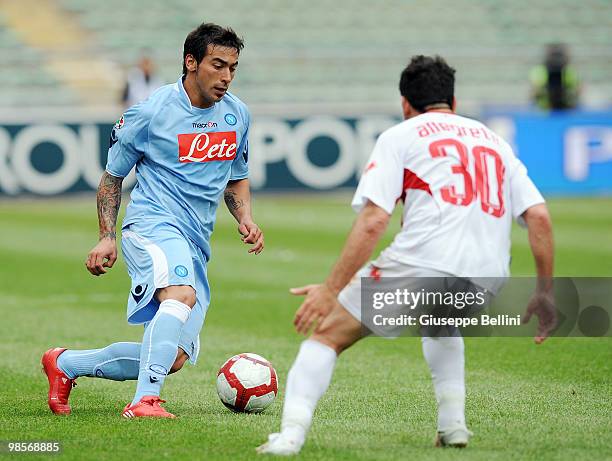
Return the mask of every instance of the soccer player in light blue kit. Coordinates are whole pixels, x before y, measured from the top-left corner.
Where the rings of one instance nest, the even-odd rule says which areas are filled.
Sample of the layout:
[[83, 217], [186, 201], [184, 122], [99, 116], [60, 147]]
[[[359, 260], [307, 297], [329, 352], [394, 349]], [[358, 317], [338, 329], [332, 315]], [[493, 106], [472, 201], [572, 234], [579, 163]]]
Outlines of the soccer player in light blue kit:
[[162, 87], [148, 99], [128, 109], [113, 128], [106, 169], [99, 186], [97, 195], [100, 241], [89, 254], [86, 263], [87, 269], [95, 276], [103, 275], [117, 260], [116, 221], [120, 205], [122, 180], [135, 166], [137, 179], [122, 227], [122, 248], [132, 283], [127, 310], [128, 323], [146, 325], [142, 343], [114, 343], [102, 349], [80, 351], [54, 347], [43, 355], [42, 363], [49, 381], [49, 406], [55, 414], [70, 414], [68, 398], [76, 378], [86, 376], [118, 380], [138, 380], [135, 397], [122, 413], [123, 417], [175, 417], [160, 406], [160, 391], [167, 375], [180, 370], [187, 359], [195, 364], [199, 351], [199, 336], [210, 300], [206, 269], [210, 254], [210, 239], [221, 194], [237, 222], [242, 242], [252, 245], [248, 253], [260, 254], [264, 246], [263, 234], [252, 218], [248, 174], [248, 146], [249, 114], [245, 104], [227, 91], [235, 73], [243, 43], [233, 30], [213, 24], [202, 24], [186, 37], [183, 55], [183, 75], [176, 83]]

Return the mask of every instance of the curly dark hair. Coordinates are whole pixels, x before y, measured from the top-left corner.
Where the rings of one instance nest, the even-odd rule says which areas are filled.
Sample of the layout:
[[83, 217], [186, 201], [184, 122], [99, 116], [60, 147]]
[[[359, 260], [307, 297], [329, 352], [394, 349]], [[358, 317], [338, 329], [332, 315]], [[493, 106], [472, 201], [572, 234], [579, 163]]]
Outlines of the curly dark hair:
[[408, 65], [402, 72], [399, 85], [400, 94], [405, 97], [413, 108], [420, 112], [425, 112], [425, 108], [430, 105], [440, 103], [445, 103], [452, 107], [454, 95], [455, 69], [449, 66], [443, 58], [439, 56], [432, 57], [420, 55], [413, 57]]
[[235, 48], [239, 54], [244, 46], [244, 42], [242, 38], [238, 37], [234, 30], [228, 27], [223, 27], [213, 23], [203, 23], [194, 30], [188, 34], [184, 42], [183, 59], [183, 74], [187, 74], [187, 70], [185, 64], [185, 59], [188, 54], [192, 55], [198, 64], [202, 61], [206, 54], [208, 45], [214, 45]]

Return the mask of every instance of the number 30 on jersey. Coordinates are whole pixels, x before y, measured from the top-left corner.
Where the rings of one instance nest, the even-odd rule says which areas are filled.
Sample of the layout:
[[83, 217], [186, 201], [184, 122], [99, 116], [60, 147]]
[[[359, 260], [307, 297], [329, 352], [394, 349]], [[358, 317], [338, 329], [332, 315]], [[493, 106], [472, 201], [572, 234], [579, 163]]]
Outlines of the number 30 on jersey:
[[[429, 153], [433, 158], [446, 157], [453, 151], [457, 152], [460, 163], [451, 166], [451, 172], [463, 181], [463, 190], [459, 191], [454, 185], [446, 186], [440, 189], [442, 198], [445, 202], [461, 206], [469, 206], [474, 200], [479, 199], [483, 212], [498, 218], [504, 215], [503, 183], [505, 176], [505, 167], [499, 154], [491, 148], [483, 146], [475, 146], [470, 150], [474, 162], [470, 162], [467, 146], [456, 139], [443, 139], [433, 142], [429, 147]], [[470, 163], [474, 164], [473, 173], [470, 173]]]

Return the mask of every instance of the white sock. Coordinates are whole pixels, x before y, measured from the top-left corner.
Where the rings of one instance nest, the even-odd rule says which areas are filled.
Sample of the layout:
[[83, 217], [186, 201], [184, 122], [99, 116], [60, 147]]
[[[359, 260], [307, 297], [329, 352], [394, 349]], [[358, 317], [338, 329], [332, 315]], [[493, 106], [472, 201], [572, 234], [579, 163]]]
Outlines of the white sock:
[[464, 343], [462, 337], [422, 337], [423, 353], [431, 372], [438, 408], [438, 431], [442, 432], [460, 427], [465, 427], [465, 387], [464, 364]]
[[299, 352], [291, 369], [288, 373], [281, 427], [282, 434], [301, 447], [311, 424], [314, 411], [318, 402], [329, 386], [337, 357], [336, 352], [331, 348], [317, 341], [308, 339], [302, 342]]

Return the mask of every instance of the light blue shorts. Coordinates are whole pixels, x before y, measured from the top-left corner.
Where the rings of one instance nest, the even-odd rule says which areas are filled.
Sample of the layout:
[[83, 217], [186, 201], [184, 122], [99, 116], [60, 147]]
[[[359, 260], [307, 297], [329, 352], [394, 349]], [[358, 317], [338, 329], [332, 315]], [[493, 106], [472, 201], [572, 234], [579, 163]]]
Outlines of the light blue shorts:
[[154, 296], [157, 289], [175, 285], [189, 285], [196, 290], [196, 304], [182, 330], [179, 345], [188, 355], [191, 362], [195, 365], [200, 347], [199, 336], [210, 301], [210, 290], [207, 278], [206, 259], [202, 251], [188, 239], [175, 227], [165, 223], [135, 223], [124, 227], [122, 231], [122, 251], [132, 283], [127, 305], [127, 319], [130, 324], [144, 324], [145, 328], [152, 319], [159, 308], [159, 303]]

